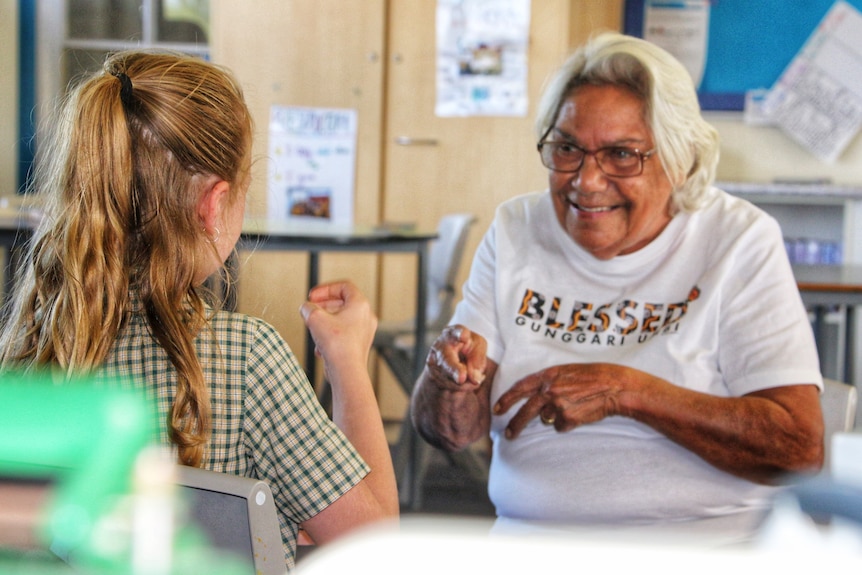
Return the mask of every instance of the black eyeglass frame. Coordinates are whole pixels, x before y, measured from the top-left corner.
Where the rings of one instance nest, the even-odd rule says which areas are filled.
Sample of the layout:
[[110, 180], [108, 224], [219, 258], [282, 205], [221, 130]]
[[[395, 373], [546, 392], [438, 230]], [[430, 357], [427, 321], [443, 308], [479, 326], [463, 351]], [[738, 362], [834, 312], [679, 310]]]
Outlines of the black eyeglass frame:
[[[601, 172], [607, 176], [617, 178], [627, 178], [640, 176], [643, 173], [644, 163], [657, 152], [657, 147], [642, 153], [638, 148], [633, 148], [625, 146], [608, 146], [593, 150], [588, 150], [577, 145], [569, 141], [558, 141], [544, 139], [537, 143], [537, 149], [539, 153], [542, 164], [547, 168], [553, 171], [561, 173], [576, 173], [581, 169], [587, 156], [592, 155], [596, 158], [596, 163]], [[622, 175], [608, 173], [603, 167], [597, 156], [600, 152], [614, 149], [630, 151], [638, 156], [639, 160], [639, 168], [637, 173]], [[565, 144], [584, 152], [580, 162], [576, 168], [563, 170], [547, 165], [541, 149], [547, 144]]]

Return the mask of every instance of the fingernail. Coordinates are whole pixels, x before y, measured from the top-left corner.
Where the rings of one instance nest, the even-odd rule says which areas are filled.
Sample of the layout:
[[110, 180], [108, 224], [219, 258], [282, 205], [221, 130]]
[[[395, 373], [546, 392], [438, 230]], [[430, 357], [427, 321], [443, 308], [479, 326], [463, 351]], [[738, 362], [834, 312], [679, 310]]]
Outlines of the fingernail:
[[502, 411], [502, 409], [500, 405], [499, 404], [495, 404], [493, 407], [493, 410], [492, 410], [494, 414], [500, 414]]
[[505, 437], [508, 439], [512, 439], [514, 434], [513, 433], [511, 429], [507, 428], [506, 427], [505, 433]]

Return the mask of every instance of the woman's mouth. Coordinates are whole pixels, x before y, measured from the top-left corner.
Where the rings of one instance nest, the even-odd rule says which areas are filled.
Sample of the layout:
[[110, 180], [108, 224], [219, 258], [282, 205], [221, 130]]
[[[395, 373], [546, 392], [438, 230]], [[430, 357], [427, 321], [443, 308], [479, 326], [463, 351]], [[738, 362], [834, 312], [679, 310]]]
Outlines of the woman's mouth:
[[619, 204], [603, 205], [591, 205], [577, 202], [575, 196], [566, 196], [565, 200], [569, 207], [577, 213], [587, 217], [592, 216], [600, 217], [603, 214], [615, 211], [623, 206]]
[[616, 208], [613, 206], [600, 206], [590, 207], [575, 203], [571, 204], [579, 211], [590, 213], [596, 213], [607, 212], [611, 211]]

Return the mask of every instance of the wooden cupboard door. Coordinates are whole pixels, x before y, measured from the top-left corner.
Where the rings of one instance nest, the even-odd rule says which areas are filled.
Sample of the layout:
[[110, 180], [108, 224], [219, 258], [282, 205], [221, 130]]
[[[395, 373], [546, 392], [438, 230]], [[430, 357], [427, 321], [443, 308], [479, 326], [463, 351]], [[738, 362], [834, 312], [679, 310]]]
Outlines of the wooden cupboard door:
[[[213, 61], [232, 69], [240, 81], [255, 121], [253, 180], [249, 193], [247, 214], [264, 217], [267, 212], [268, 125], [271, 105], [287, 105], [357, 109], [358, 124], [354, 206], [356, 223], [375, 224], [379, 217], [381, 145], [381, 125], [383, 121], [383, 104], [385, 0], [256, 0], [252, 2], [213, 0], [211, 4], [211, 51]], [[239, 309], [273, 323], [300, 359], [304, 357], [305, 329], [298, 313], [299, 304], [305, 300], [308, 288], [306, 284], [307, 254], [250, 250], [241, 254]], [[377, 255], [361, 254], [325, 254], [321, 256], [321, 280], [351, 277], [374, 303], [377, 296]]]
[[[542, 84], [566, 53], [569, 41], [569, 0], [533, 1], [530, 23], [528, 82], [529, 110], [524, 117], [435, 117], [436, 77], [435, 3], [424, 0], [394, 0], [389, 3], [388, 32], [388, 63], [383, 212], [385, 220], [414, 222], [423, 227], [434, 228], [442, 215], [454, 212], [470, 212], [479, 218], [471, 233], [458, 286], [466, 275], [476, 246], [488, 226], [499, 203], [516, 195], [546, 188], [547, 177], [536, 152], [533, 125], [534, 110]], [[410, 293], [411, 275], [404, 273], [406, 262], [396, 257], [385, 256], [381, 286], [386, 316], [390, 318], [409, 317], [413, 310], [398, 308], [398, 293]]]

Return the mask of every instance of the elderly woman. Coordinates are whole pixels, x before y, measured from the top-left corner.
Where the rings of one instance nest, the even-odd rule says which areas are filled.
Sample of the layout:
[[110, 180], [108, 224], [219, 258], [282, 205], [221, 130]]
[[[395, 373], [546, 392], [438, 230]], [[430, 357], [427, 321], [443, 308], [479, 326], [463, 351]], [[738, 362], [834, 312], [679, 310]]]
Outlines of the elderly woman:
[[598, 36], [572, 55], [553, 79], [538, 107], [538, 153], [549, 174], [549, 189], [502, 203], [478, 250], [453, 319], [434, 344], [412, 398], [414, 424], [427, 441], [445, 449], [458, 450], [490, 434], [494, 448], [488, 489], [502, 528], [532, 524], [668, 526], [732, 541], [750, 535], [765, 515], [777, 487], [788, 474], [816, 472], [823, 463], [823, 425], [818, 396], [822, 383], [813, 335], [788, 262], [778, 224], [759, 209], [712, 186], [718, 155], [718, 133], [702, 119], [692, 81], [684, 68], [664, 50], [638, 39], [610, 33]]

